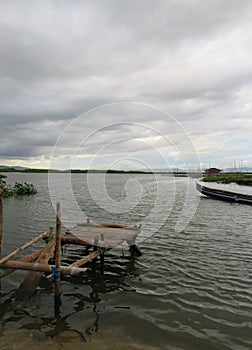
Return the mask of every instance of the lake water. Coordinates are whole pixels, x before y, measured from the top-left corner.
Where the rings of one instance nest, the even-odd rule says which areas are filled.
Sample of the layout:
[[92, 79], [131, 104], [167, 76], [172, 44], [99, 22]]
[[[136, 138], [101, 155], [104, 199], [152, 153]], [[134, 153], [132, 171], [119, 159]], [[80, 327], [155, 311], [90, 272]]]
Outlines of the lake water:
[[[72, 174], [70, 185], [65, 174], [55, 174], [51, 177], [49, 191], [47, 174], [8, 174], [8, 184], [16, 181], [33, 183], [40, 191], [35, 196], [6, 199], [4, 205], [4, 229], [3, 256], [44, 231], [55, 222], [54, 206], [57, 200], [61, 201], [63, 224], [67, 227], [88, 217], [96, 222], [114, 222], [130, 224], [142, 224], [142, 230], [137, 243], [143, 253], [142, 257], [134, 258], [130, 257], [127, 246], [118, 247], [106, 255], [104, 268], [97, 262], [96, 269], [90, 269], [85, 275], [77, 277], [63, 277], [61, 303], [59, 311], [54, 308], [54, 286], [43, 278], [35, 293], [26, 297], [16, 292], [27, 273], [23, 271], [17, 271], [1, 280], [0, 305], [0, 350], [23, 349], [109, 349], [123, 350], [130, 349], [168, 349], [203, 350], [226, 349], [243, 350], [252, 348], [252, 236], [251, 207], [243, 205], [218, 201], [202, 197], [196, 192], [194, 179], [146, 175], [107, 175], [103, 183], [103, 175], [93, 175], [89, 180], [85, 174]], [[63, 257], [63, 263], [68, 263], [80, 257], [84, 251], [82, 247], [68, 246]], [[29, 250], [42, 247], [45, 243], [41, 242]], [[73, 193], [68, 192], [72, 185]]]

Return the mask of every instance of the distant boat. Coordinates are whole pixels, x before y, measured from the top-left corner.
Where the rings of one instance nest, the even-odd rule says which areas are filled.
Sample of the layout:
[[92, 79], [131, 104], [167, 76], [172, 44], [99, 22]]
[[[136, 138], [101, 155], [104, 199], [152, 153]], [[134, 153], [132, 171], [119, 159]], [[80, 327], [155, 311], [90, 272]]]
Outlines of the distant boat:
[[204, 195], [215, 199], [244, 204], [252, 205], [252, 195], [245, 194], [228, 191], [220, 189], [216, 189], [207, 187], [198, 183], [196, 183], [196, 189]]

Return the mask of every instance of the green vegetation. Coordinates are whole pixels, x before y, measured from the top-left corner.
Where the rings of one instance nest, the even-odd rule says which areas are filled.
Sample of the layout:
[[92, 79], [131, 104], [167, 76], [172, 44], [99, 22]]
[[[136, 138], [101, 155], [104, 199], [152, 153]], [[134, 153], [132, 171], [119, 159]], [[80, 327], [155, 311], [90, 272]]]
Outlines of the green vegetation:
[[0, 171], [3, 172], [9, 172], [26, 173], [47, 173], [48, 171], [48, 169], [37, 169], [29, 168], [21, 170], [16, 169], [11, 167], [6, 167], [8, 168], [1, 168]]
[[1, 168], [0, 171], [3, 172], [18, 172], [20, 171], [15, 169], [15, 168], [10, 167], [8, 168]]
[[222, 174], [215, 176], [204, 177], [202, 180], [205, 182], [215, 182], [227, 184], [232, 183], [236, 183], [240, 185], [243, 185], [252, 186], [252, 174], [250, 173], [225, 173], [227, 174]]
[[19, 171], [19, 172], [28, 173], [48, 173], [48, 169], [41, 169], [27, 168], [28, 169], [20, 170]]
[[37, 193], [37, 189], [33, 186], [33, 184], [24, 183], [24, 184], [16, 182], [15, 182], [14, 186], [8, 185], [6, 183], [2, 178], [7, 177], [2, 175], [0, 177], [0, 186], [2, 186], [3, 190], [3, 196], [5, 197], [24, 195], [28, 195], [35, 194]]

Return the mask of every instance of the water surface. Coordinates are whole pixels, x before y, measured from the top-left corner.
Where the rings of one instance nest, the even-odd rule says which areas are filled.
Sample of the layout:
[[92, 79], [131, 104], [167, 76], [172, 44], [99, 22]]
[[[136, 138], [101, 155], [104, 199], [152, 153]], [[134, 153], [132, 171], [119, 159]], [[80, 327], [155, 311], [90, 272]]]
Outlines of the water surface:
[[[119, 203], [127, 198], [127, 184], [129, 180], [138, 182], [142, 189], [140, 202], [129, 211], [115, 214], [100, 207], [90, 196], [85, 174], [73, 174], [72, 183], [77, 205], [83, 212], [83, 221], [87, 216], [98, 222], [118, 222], [133, 224], [143, 221], [143, 230], [138, 243], [143, 253], [140, 258], [131, 258], [126, 245], [118, 248], [107, 254], [103, 269], [99, 263], [85, 275], [76, 278], [64, 277], [62, 281], [62, 303], [59, 309], [54, 305], [54, 286], [43, 278], [35, 293], [26, 298], [17, 299], [17, 291], [26, 274], [24, 271], [18, 271], [2, 279], [0, 306], [0, 350], [19, 349], [71, 349], [75, 346], [80, 349], [221, 349], [252, 349], [252, 279], [251, 266], [252, 260], [251, 207], [239, 204], [222, 202], [203, 197], [196, 192], [194, 179], [189, 180], [190, 192], [200, 200], [195, 214], [189, 224], [180, 232], [174, 229], [181, 214], [187, 193], [188, 180], [184, 178], [171, 178], [167, 176], [137, 175], [107, 175], [106, 180], [106, 189], [110, 197]], [[40, 191], [35, 196], [6, 199], [4, 211], [4, 255], [54, 225], [54, 200], [61, 199], [65, 225], [70, 225], [80, 218], [64, 190], [64, 175], [56, 174], [59, 186], [53, 195], [53, 204], [49, 195], [46, 174], [8, 174], [8, 182], [24, 181], [33, 183]], [[63, 263], [70, 263], [85, 253], [82, 247], [68, 246], [63, 258]], [[149, 215], [156, 204], [158, 190], [157, 182], [168, 189], [168, 195], [161, 196], [155, 216]], [[95, 176], [94, 181], [99, 184], [99, 176]], [[43, 247], [42, 242], [35, 247]], [[164, 223], [158, 228], [159, 221]]]

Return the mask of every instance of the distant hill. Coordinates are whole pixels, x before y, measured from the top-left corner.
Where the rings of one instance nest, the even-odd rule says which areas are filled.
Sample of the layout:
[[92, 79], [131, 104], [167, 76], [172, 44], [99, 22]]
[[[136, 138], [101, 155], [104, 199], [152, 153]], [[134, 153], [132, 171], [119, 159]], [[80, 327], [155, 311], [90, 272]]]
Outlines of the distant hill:
[[[149, 169], [129, 170], [122, 170], [124, 169], [118, 170], [113, 169], [105, 170], [107, 169], [102, 170], [92, 169], [73, 169], [69, 170], [43, 169], [37, 169], [19, 166], [11, 166], [0, 165], [0, 172], [13, 172], [36, 173], [45, 173], [49, 172], [64, 173], [66, 172], [77, 173], [126, 173], [124, 174], [131, 173], [138, 173], [142, 174], [155, 173], [165, 174], [165, 173], [177, 175], [175, 174], [190, 174], [190, 176], [198, 174], [203, 173], [205, 169], [201, 169], [201, 171], [193, 169], [187, 169], [187, 171], [179, 168], [156, 168], [148, 170]], [[247, 168], [239, 169], [234, 170], [233, 168], [226, 168], [222, 169], [222, 173], [235, 173], [239, 172], [246, 173], [252, 173], [252, 167]]]
[[27, 169], [29, 169], [27, 167], [17, 166], [13, 166], [9, 167], [11, 166], [0, 165], [0, 169], [14, 169], [20, 171]]

